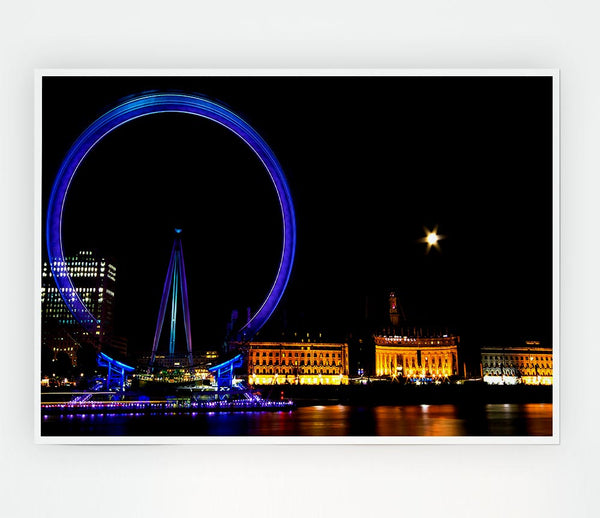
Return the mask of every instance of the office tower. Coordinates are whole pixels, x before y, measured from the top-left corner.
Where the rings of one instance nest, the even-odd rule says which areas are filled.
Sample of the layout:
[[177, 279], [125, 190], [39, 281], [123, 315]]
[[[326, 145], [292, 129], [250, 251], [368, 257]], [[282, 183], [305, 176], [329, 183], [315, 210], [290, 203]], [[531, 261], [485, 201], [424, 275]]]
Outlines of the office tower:
[[[116, 268], [113, 261], [90, 250], [85, 250], [65, 258], [64, 264], [54, 264], [55, 275], [69, 275], [77, 294], [83, 303], [98, 320], [94, 332], [85, 331], [68, 309], [55, 283], [50, 265], [44, 261], [42, 270], [41, 305], [42, 319], [42, 347], [48, 347], [54, 357], [63, 352], [69, 356], [73, 365], [77, 363], [77, 352], [83, 343], [91, 344], [97, 352], [111, 342], [113, 329], [113, 312], [116, 276]], [[64, 296], [73, 297], [75, 293], [63, 293]]]

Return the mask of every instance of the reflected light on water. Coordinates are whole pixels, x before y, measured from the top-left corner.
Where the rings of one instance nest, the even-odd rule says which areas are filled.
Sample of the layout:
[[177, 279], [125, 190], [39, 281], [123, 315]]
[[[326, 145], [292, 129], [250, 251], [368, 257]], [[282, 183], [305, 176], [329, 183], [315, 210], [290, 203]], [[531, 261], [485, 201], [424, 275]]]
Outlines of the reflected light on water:
[[374, 408], [375, 417], [377, 424], [377, 435], [382, 436], [457, 436], [466, 435], [464, 420], [458, 416], [458, 411], [455, 405], [415, 405], [413, 406], [400, 406], [392, 407], [382, 406]]
[[505, 405], [493, 404], [486, 405], [486, 412], [490, 427], [491, 435], [543, 436], [552, 434], [552, 404], [530, 403], [519, 405], [503, 404]]
[[163, 413], [99, 414], [95, 417], [78, 414], [58, 415], [44, 417], [42, 424], [42, 435], [75, 435], [207, 436], [446, 436], [552, 436], [552, 404], [502, 404], [458, 405], [443, 405], [367, 406], [348, 406], [340, 405], [300, 407], [292, 411], [213, 412]]

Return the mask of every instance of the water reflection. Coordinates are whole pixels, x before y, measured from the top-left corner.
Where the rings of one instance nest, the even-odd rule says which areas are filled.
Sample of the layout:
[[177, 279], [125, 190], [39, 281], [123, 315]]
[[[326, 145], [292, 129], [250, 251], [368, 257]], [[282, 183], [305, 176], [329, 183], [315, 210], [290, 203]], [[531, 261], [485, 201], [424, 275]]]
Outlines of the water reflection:
[[490, 428], [490, 435], [508, 435], [537, 436], [552, 435], [552, 405], [546, 404], [523, 404], [519, 405], [501, 404], [487, 405], [486, 411]]
[[494, 404], [465, 406], [448, 404], [444, 405], [420, 405], [363, 407], [342, 405], [301, 407], [293, 411], [271, 412], [204, 413], [198, 412], [184, 413], [170, 412], [166, 414], [159, 413], [103, 414], [86, 417], [80, 414], [66, 416], [49, 416], [42, 421], [42, 435], [67, 436], [71, 435], [126, 436], [552, 436], [552, 404]]
[[411, 406], [389, 407], [377, 407], [373, 408], [377, 427], [376, 435], [385, 436], [455, 436], [466, 435], [465, 419], [460, 419], [456, 405], [415, 405]]

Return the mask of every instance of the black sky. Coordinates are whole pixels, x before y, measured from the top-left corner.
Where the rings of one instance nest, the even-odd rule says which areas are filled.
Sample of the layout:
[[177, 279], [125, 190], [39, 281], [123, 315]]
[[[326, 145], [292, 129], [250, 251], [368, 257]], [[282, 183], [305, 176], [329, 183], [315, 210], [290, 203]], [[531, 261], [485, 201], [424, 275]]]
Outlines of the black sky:
[[[288, 291], [268, 327], [321, 330], [335, 337], [384, 324], [383, 311], [388, 289], [395, 289], [410, 322], [450, 328], [472, 346], [492, 344], [518, 345], [525, 339], [538, 339], [551, 346], [552, 312], [552, 80], [548, 77], [209, 77], [203, 78], [153, 77], [45, 77], [43, 83], [43, 210], [59, 164], [73, 141], [95, 119], [126, 96], [156, 89], [195, 92], [220, 100], [248, 121], [271, 146], [286, 173], [295, 204], [298, 228], [297, 255]], [[258, 160], [239, 138], [212, 122], [185, 115], [166, 114], [145, 117], [121, 127], [101, 141], [87, 157], [72, 184], [65, 210], [63, 237], [66, 254], [91, 247], [114, 257], [117, 265], [116, 331], [127, 337], [133, 350], [150, 351], [175, 226], [184, 228], [183, 246], [188, 274], [194, 343], [211, 348], [222, 339], [231, 309], [259, 306], [271, 285], [280, 255], [281, 225], [275, 190]], [[423, 226], [436, 227], [445, 236], [440, 251], [425, 252]]]

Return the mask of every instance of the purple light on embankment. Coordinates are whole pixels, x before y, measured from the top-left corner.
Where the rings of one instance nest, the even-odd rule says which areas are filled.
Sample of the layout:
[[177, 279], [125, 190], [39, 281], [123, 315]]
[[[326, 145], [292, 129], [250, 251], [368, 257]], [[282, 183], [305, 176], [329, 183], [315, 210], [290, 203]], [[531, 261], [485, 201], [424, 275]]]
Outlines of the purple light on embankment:
[[81, 325], [90, 332], [95, 331], [97, 320], [84, 304], [75, 290], [69, 275], [57, 275], [59, 267], [65, 266], [62, 238], [62, 218], [64, 205], [70, 184], [78, 168], [89, 152], [103, 137], [123, 124], [143, 116], [167, 112], [191, 114], [211, 120], [227, 128], [244, 141], [259, 158], [267, 170], [277, 192], [283, 220], [283, 247], [278, 271], [272, 286], [260, 308], [239, 332], [241, 339], [251, 339], [270, 317], [279, 302], [288, 283], [294, 259], [296, 242], [296, 228], [294, 208], [288, 185], [282, 169], [272, 150], [257, 132], [241, 118], [230, 110], [211, 100], [197, 95], [169, 93], [153, 93], [139, 95], [123, 102], [94, 121], [76, 140], [64, 158], [52, 188], [46, 219], [47, 250], [50, 264], [57, 287], [70, 311]]
[[[41, 404], [42, 411], [64, 415], [73, 415], [68, 412], [77, 411], [95, 413], [102, 415], [112, 415], [105, 412], [109, 411], [121, 410], [121, 414], [128, 413], [133, 409], [138, 411], [145, 410], [151, 410], [163, 414], [174, 415], [173, 410], [185, 413], [195, 410], [210, 409], [227, 411], [234, 410], [249, 410], [274, 409], [290, 409], [294, 406], [292, 401], [248, 400], [235, 400], [229, 401], [180, 402], [176, 403], [151, 403], [139, 401], [103, 402], [87, 403], [75, 402], [56, 404]], [[77, 414], [82, 416], [88, 414]]]

